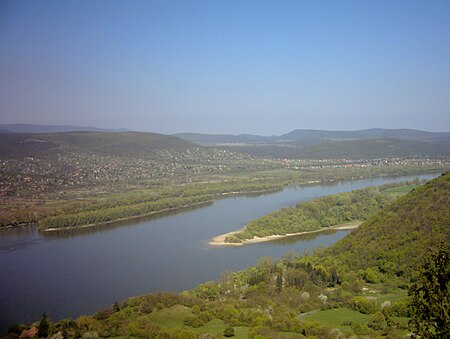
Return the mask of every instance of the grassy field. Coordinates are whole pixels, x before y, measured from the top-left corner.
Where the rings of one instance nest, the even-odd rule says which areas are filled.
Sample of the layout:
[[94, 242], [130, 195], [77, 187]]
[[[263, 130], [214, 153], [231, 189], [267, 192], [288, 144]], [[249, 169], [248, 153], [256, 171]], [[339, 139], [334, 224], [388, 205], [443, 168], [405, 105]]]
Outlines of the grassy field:
[[[188, 316], [193, 314], [190, 308], [182, 305], [176, 305], [172, 307], [154, 311], [148, 316], [151, 321], [161, 327], [172, 328], [179, 328], [188, 329], [196, 334], [208, 333], [212, 334], [218, 338], [221, 338], [226, 326], [223, 320], [217, 319], [213, 319], [203, 326], [196, 328], [184, 325], [184, 319]], [[235, 327], [235, 334], [234, 338], [238, 338], [246, 339], [248, 335], [249, 329], [248, 327]]]
[[387, 189], [382, 191], [383, 194], [405, 194], [409, 192], [413, 189], [417, 187], [418, 186], [412, 185], [407, 185], [405, 186], [398, 187]]
[[337, 308], [328, 310], [320, 311], [313, 313], [304, 317], [303, 320], [319, 323], [320, 325], [337, 328], [345, 328], [344, 322], [352, 321], [356, 324], [361, 324], [366, 323], [370, 321], [372, 315], [363, 314], [357, 311], [346, 308]]

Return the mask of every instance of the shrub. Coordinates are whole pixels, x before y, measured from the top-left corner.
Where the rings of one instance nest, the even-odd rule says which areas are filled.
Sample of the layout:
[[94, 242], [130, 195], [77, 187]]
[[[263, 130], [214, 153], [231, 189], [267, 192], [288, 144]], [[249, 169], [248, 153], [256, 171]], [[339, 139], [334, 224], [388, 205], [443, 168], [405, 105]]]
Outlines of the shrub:
[[235, 331], [233, 327], [229, 326], [225, 328], [223, 334], [226, 337], [233, 337], [235, 335]]
[[352, 308], [364, 314], [371, 314], [375, 312], [375, 307], [374, 302], [367, 299], [363, 297], [355, 296], [357, 297], [352, 298]]

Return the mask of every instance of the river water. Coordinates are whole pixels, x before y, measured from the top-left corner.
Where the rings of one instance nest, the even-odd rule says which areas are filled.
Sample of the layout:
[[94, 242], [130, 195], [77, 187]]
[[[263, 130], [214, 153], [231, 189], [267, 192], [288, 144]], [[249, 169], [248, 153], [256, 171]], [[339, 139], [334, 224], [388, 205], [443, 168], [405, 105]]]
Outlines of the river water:
[[34, 228], [0, 231], [0, 334], [4, 334], [12, 323], [26, 323], [39, 319], [44, 311], [53, 320], [93, 313], [100, 308], [129, 297], [159, 291], [181, 291], [193, 288], [200, 283], [210, 280], [217, 280], [224, 270], [239, 270], [255, 264], [264, 256], [279, 258], [288, 251], [301, 252], [334, 243], [351, 231], [346, 230], [285, 239], [239, 247], [210, 247], [207, 241], [216, 235], [240, 229], [248, 222], [277, 209], [321, 196], [390, 182], [412, 180], [417, 177], [427, 179], [434, 178], [436, 174], [418, 176], [385, 178], [342, 182], [331, 185], [319, 185], [303, 187], [289, 187], [279, 192], [256, 196], [231, 197], [219, 200], [210, 205], [155, 217], [88, 229], [51, 233], [40, 233]]

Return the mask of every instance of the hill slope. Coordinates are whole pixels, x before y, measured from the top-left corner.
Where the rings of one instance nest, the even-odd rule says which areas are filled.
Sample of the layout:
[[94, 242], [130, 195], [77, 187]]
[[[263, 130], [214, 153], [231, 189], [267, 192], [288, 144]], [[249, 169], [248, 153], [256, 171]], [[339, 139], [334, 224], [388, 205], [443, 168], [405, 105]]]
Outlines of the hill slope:
[[68, 132], [66, 133], [0, 133], [0, 157], [7, 157], [12, 158], [28, 156], [34, 156], [43, 154], [48, 155], [64, 151], [87, 152], [96, 154], [122, 156], [151, 156], [155, 151], [165, 149], [176, 151], [181, 151], [200, 146], [198, 146], [175, 137], [152, 133], [132, 132]]
[[326, 251], [325, 255], [344, 263], [352, 270], [365, 269], [369, 267], [376, 267], [380, 272], [392, 275], [410, 277], [417, 269], [423, 256], [427, 254], [428, 248], [433, 248], [443, 240], [445, 244], [450, 244], [450, 171], [441, 176], [413, 190], [393, 203], [388, 207], [361, 225], [359, 229], [337, 243]]

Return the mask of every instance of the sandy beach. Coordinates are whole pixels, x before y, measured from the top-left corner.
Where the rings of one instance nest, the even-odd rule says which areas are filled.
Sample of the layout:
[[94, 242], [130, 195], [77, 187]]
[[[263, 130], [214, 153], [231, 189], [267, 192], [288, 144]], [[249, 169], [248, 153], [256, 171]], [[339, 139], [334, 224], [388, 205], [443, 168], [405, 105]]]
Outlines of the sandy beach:
[[231, 232], [213, 237], [208, 243], [209, 245], [214, 246], [232, 246], [230, 247], [240, 246], [244, 245], [270, 241], [283, 238], [300, 235], [307, 234], [322, 232], [328, 230], [344, 230], [357, 228], [363, 222], [359, 221], [355, 221], [353, 222], [347, 223], [325, 228], [318, 229], [313, 231], [293, 233], [282, 235], [273, 235], [265, 237], [255, 237], [251, 239], [247, 239], [240, 243], [229, 243], [225, 242], [225, 238], [240, 232], [241, 230]]

